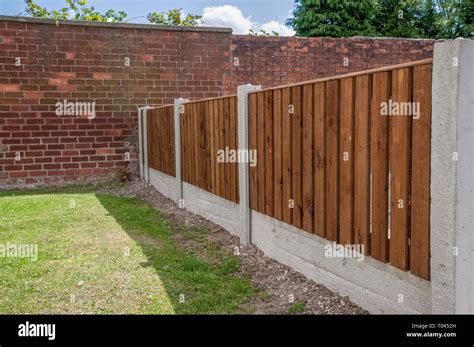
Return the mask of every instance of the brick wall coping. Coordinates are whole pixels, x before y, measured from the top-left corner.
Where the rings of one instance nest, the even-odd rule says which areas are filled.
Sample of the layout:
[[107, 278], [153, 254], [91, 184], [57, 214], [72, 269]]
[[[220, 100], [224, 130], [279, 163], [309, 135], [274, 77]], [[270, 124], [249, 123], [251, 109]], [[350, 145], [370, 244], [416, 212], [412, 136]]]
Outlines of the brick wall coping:
[[14, 22], [40, 24], [52, 24], [57, 25], [57, 24], [78, 26], [95, 27], [120, 28], [133, 29], [146, 29], [170, 31], [208, 32], [227, 33], [232, 33], [232, 28], [208, 27], [197, 27], [175, 26], [148, 24], [126, 23], [120, 23], [98, 22], [90, 21], [68, 20], [60, 20], [56, 21], [52, 19], [47, 19], [18, 16], [10, 16], [0, 15], [0, 22]]

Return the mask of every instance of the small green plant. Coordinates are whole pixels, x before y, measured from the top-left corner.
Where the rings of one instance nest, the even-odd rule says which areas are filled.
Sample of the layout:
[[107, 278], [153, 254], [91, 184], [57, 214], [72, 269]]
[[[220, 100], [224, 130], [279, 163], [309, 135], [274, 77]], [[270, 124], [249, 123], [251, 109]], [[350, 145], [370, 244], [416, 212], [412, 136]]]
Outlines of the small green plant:
[[293, 303], [288, 309], [288, 313], [290, 314], [294, 314], [303, 313], [305, 309], [305, 303]]

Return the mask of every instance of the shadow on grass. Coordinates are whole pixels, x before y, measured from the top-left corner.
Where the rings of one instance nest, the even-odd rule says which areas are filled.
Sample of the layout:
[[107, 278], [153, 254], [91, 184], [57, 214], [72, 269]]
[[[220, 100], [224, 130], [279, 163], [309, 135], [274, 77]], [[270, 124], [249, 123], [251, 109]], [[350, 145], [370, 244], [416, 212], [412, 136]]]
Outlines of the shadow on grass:
[[[135, 198], [118, 198], [112, 195], [94, 194], [100, 203], [142, 250], [149, 260], [140, 266], [153, 267], [165, 286], [176, 313], [188, 314], [235, 313], [241, 304], [251, 298], [253, 292], [250, 281], [234, 275], [239, 265], [238, 259], [231, 254], [221, 251], [214, 245], [209, 243], [205, 234], [208, 230], [200, 229], [189, 229], [170, 220], [163, 214], [147, 204]], [[185, 237], [197, 252], [186, 249], [177, 244], [172, 234], [177, 232], [181, 233], [180, 238]], [[118, 199], [122, 200], [120, 204], [116, 203]]]

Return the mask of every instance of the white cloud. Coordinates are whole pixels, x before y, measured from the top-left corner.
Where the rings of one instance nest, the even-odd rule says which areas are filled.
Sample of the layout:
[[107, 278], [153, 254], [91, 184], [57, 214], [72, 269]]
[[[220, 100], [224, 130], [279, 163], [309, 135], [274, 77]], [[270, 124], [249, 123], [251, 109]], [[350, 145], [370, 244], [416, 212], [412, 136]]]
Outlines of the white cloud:
[[204, 8], [203, 15], [204, 26], [219, 27], [228, 27], [232, 28], [235, 34], [248, 34], [249, 30], [253, 27], [253, 24], [250, 17], [245, 17], [240, 9], [234, 6], [228, 5], [223, 5], [225, 6], [209, 7]]
[[291, 28], [284, 25], [276, 21], [271, 21], [262, 25], [261, 25], [260, 29], [263, 30], [268, 33], [276, 32], [280, 34], [280, 36], [291, 36], [295, 35], [295, 31]]
[[292, 36], [296, 33], [294, 30], [276, 21], [272, 21], [262, 24], [260, 24], [251, 20], [251, 16], [246, 17], [238, 7], [230, 5], [223, 5], [225, 6], [206, 7], [203, 11], [202, 18], [204, 26], [213, 27], [229, 27], [233, 29], [234, 34], [248, 34], [250, 29], [254, 30], [256, 32], [263, 30], [269, 33], [274, 31], [279, 33], [282, 36]]

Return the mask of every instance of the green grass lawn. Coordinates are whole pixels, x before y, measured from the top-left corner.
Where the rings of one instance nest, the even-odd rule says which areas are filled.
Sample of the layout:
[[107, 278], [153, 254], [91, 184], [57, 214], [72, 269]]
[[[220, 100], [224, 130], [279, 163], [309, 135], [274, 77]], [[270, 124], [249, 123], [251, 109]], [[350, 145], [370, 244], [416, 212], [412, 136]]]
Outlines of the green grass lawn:
[[73, 188], [55, 192], [47, 191], [25, 192], [0, 192], [0, 245], [34, 244], [38, 247], [38, 260], [0, 256], [0, 314], [17, 313], [90, 313], [107, 314], [111, 313], [168, 314], [229, 313], [240, 312], [242, 305], [252, 297], [254, 292], [249, 280], [236, 275], [239, 263], [237, 258], [220, 250], [211, 244], [204, 247], [206, 253], [198, 255], [176, 244], [172, 234], [179, 231], [198, 242], [208, 242], [205, 236], [205, 230], [177, 228], [163, 215], [138, 199], [96, 194], [89, 188]]

